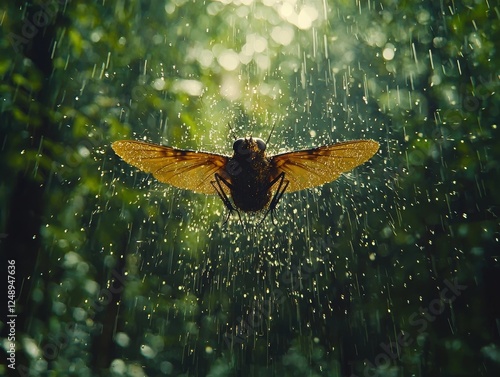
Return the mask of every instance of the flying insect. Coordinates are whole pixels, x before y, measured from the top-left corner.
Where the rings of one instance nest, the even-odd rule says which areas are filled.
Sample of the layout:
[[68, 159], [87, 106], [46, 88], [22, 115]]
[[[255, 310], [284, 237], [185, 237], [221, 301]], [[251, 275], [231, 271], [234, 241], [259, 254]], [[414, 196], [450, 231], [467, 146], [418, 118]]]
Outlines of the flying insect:
[[343, 173], [347, 172], [369, 160], [379, 150], [379, 143], [373, 140], [360, 140], [346, 141], [310, 149], [288, 152], [270, 156], [266, 155], [266, 141], [255, 137], [246, 137], [234, 140], [232, 156], [206, 152], [180, 149], [134, 140], [121, 140], [113, 143], [112, 147], [116, 154], [129, 164], [151, 174], [159, 181], [180, 188], [203, 194], [217, 194], [229, 211], [227, 220], [234, 211], [240, 216], [240, 212], [265, 212], [263, 219], [270, 213], [272, 214], [284, 194], [315, 187], [335, 180]]

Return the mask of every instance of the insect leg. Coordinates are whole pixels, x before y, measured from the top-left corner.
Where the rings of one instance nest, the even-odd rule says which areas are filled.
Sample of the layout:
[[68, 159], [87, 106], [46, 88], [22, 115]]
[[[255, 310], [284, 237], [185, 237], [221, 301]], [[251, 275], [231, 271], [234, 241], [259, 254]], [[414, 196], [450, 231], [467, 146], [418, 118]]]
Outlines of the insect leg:
[[221, 200], [222, 200], [224, 204], [229, 211], [228, 215], [224, 223], [225, 224], [228, 220], [232, 212], [236, 211], [241, 223], [241, 219], [239, 211], [235, 208], [228, 197], [224, 191], [222, 187], [222, 183], [230, 189], [232, 188], [231, 184], [221, 176], [215, 172], [215, 181], [211, 181], [211, 185], [213, 186]]
[[266, 218], [270, 211], [271, 214], [271, 220], [274, 225], [274, 218], [273, 213], [279, 201], [288, 187], [289, 181], [285, 179], [285, 173], [283, 172], [277, 176], [274, 180], [270, 182], [268, 189], [270, 189], [278, 182], [278, 186], [276, 191], [269, 205], [269, 207], [262, 221]]

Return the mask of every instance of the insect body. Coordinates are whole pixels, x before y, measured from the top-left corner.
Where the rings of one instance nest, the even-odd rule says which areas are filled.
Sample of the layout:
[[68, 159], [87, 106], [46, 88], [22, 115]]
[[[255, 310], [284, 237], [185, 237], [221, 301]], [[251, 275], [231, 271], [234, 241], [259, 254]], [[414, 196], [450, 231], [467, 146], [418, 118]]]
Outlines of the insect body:
[[115, 141], [112, 145], [113, 150], [128, 163], [146, 172], [151, 173], [159, 181], [199, 193], [210, 194], [217, 193], [229, 211], [257, 212], [266, 209], [266, 214], [273, 211], [284, 193], [297, 191], [322, 185], [336, 179], [342, 174], [367, 161], [378, 151], [379, 144], [372, 140], [362, 140], [348, 141], [316, 148], [284, 153], [272, 156], [266, 156], [266, 144], [262, 139], [249, 137], [237, 139], [233, 145], [233, 156], [228, 156], [211, 153], [180, 149], [143, 142], [130, 140]]
[[[262, 139], [249, 137], [236, 140], [233, 146], [234, 153], [227, 163], [226, 172], [229, 176], [229, 180], [217, 173], [215, 175], [216, 180], [212, 184], [214, 188], [224, 202], [227, 208], [231, 211], [238, 209], [247, 212], [256, 212], [268, 207], [268, 212], [274, 209], [281, 196], [285, 192], [288, 182], [284, 181], [284, 173], [280, 173], [276, 177], [272, 177], [273, 172], [272, 165], [272, 159], [265, 155], [266, 144]], [[235, 208], [225, 193], [224, 186], [229, 189]]]

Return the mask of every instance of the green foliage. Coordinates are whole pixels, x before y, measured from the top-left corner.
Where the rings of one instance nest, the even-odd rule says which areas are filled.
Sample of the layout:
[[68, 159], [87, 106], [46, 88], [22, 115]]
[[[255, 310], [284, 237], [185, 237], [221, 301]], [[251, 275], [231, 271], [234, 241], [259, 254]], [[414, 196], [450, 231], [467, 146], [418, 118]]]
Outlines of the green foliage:
[[[10, 2], [2, 7], [0, 49], [1, 206], [0, 245], [8, 259], [16, 259], [19, 319], [16, 330], [17, 375], [42, 376], [170, 376], [284, 375], [289, 376], [455, 375], [497, 376], [500, 370], [498, 282], [499, 134], [499, 16], [491, 2], [366, 2], [182, 1], [119, 1], [97, 2], [26, 2], [20, 7]], [[113, 154], [109, 144], [118, 139], [142, 139], [180, 147], [230, 154], [233, 134], [267, 137], [276, 125], [268, 146], [270, 154], [348, 139], [374, 138], [382, 147], [373, 160], [331, 184], [316, 189], [285, 195], [277, 210], [277, 226], [244, 215], [245, 227], [234, 217], [223, 225], [225, 211], [219, 199], [167, 187], [130, 167]]]

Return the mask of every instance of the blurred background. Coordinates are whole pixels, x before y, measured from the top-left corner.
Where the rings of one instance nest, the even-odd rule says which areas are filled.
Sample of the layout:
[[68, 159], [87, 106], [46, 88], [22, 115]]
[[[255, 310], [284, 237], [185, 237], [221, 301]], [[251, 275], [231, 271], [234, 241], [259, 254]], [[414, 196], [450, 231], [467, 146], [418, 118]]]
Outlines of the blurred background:
[[[499, 156], [500, 6], [495, 1], [291, 0], [152, 1], [120, 0], [83, 2], [66, 0], [6, 1], [0, 5], [0, 246], [5, 275], [8, 261], [15, 262], [16, 321], [15, 330], [15, 369], [9, 368], [8, 314], [2, 314], [0, 375], [30, 376], [499, 376], [500, 368]], [[368, 162], [328, 185], [284, 196], [277, 209], [275, 226], [268, 219], [258, 227], [251, 216], [244, 216], [244, 227], [234, 216], [224, 225], [225, 207], [218, 197], [201, 195], [163, 185], [119, 159], [109, 145], [118, 139], [136, 139], [183, 148], [230, 154], [234, 135], [267, 138], [275, 126], [267, 151], [272, 154], [353, 139], [373, 138], [381, 144], [379, 152]]]

